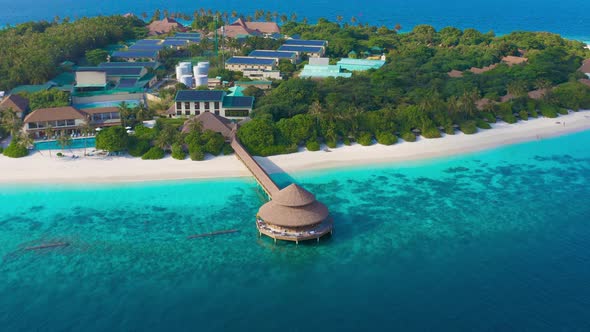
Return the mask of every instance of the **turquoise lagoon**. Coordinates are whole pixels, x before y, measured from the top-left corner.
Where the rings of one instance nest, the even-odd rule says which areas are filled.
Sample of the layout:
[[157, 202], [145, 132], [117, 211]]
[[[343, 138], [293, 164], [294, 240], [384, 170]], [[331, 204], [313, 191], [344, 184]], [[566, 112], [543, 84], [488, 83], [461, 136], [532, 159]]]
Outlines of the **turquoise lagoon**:
[[[269, 239], [257, 237], [253, 216], [265, 199], [252, 179], [240, 179], [104, 185], [4, 187], [0, 192], [0, 323], [2, 331], [223, 331], [254, 330], [258, 331], [299, 330], [347, 331], [369, 330], [416, 331], [590, 331], [590, 132], [511, 146], [476, 154], [419, 162], [277, 176], [283, 185], [293, 180], [308, 188], [330, 207], [336, 221], [336, 233], [317, 244], [274, 244]], [[70, 241], [70, 247], [36, 252], [24, 251], [25, 247], [53, 241]], [[187, 235], [236, 228], [240, 233], [188, 241]]]

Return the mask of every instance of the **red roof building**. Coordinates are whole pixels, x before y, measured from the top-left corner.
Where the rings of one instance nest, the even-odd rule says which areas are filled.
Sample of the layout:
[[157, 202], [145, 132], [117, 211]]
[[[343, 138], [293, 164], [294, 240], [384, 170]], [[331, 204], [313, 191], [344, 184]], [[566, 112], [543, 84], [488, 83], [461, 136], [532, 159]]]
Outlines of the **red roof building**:
[[230, 38], [235, 38], [239, 36], [266, 36], [271, 35], [276, 33], [280, 33], [280, 28], [276, 23], [272, 22], [246, 22], [244, 19], [240, 18], [233, 23], [225, 26], [219, 29], [219, 32]]
[[165, 34], [176, 31], [184, 32], [188, 30], [181, 24], [174, 19], [170, 18], [164, 18], [164, 20], [154, 21], [148, 25], [149, 35], [158, 35]]

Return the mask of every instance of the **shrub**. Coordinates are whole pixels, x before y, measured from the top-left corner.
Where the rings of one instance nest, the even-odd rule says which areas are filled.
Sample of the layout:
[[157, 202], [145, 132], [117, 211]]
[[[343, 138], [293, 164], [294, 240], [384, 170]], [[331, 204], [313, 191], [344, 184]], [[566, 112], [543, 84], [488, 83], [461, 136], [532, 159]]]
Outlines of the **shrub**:
[[157, 132], [154, 128], [149, 128], [142, 125], [136, 125], [134, 129], [135, 133], [134, 136], [140, 139], [151, 140], [155, 139], [156, 138]]
[[455, 129], [453, 125], [451, 124], [449, 124], [444, 127], [444, 132], [448, 135], [454, 135], [455, 133]]
[[8, 157], [13, 158], [19, 158], [24, 157], [28, 155], [28, 151], [26, 147], [23, 146], [12, 141], [3, 151], [3, 154]]
[[496, 116], [493, 114], [489, 112], [482, 112], [481, 114], [486, 121], [490, 123], [495, 123], [496, 121]]
[[148, 140], [144, 139], [140, 139], [136, 137], [132, 136], [129, 137], [128, 146], [128, 151], [131, 156], [136, 157], [140, 157], [144, 155], [150, 148], [150, 144]]
[[502, 119], [506, 122], [510, 124], [516, 123], [517, 121], [516, 117], [512, 114], [506, 114], [502, 116]]
[[437, 127], [428, 127], [421, 131], [423, 132], [421, 133], [423, 137], [431, 139], [432, 138], [440, 138], [441, 136], [441, 134]]
[[522, 109], [519, 113], [520, 118], [523, 120], [528, 120], [529, 116], [527, 111], [523, 110]]
[[164, 158], [165, 153], [164, 150], [158, 147], [153, 147], [147, 151], [142, 157], [143, 160], [156, 160]]
[[63, 157], [64, 156], [63, 153], [59, 152], [55, 155], [57, 155], [57, 157]]
[[183, 148], [181, 144], [177, 143], [174, 143], [171, 147], [171, 152], [172, 158], [179, 160], [184, 160], [186, 157], [186, 153]]
[[405, 132], [401, 134], [401, 137], [404, 141], [409, 142], [414, 142], [416, 141], [416, 137], [414, 133], [412, 132]]
[[465, 134], [469, 135], [477, 133], [477, 129], [476, 122], [471, 120], [469, 120], [461, 123], [460, 124], [460, 130]]
[[205, 159], [205, 154], [202, 149], [203, 148], [198, 147], [194, 147], [189, 153], [190, 159], [194, 161], [201, 161]]
[[350, 146], [351, 144], [350, 138], [348, 137], [344, 137], [343, 140], [343, 144], [347, 146]]
[[222, 149], [222, 151], [223, 155], [228, 156], [226, 155], [230, 155], [234, 153], [234, 151], [230, 144], [225, 143]]
[[336, 148], [337, 146], [337, 140], [333, 139], [329, 139], [325, 141], [327, 142], [326, 143], [327, 147], [332, 148]]
[[129, 136], [126, 132], [125, 128], [118, 126], [113, 126], [115, 127], [110, 127], [99, 132], [96, 137], [96, 148], [104, 150], [111, 152], [116, 152], [125, 150], [128, 146], [128, 140]]
[[540, 110], [542, 115], [545, 117], [550, 118], [556, 118], [557, 116], [557, 112], [556, 107], [547, 104], [543, 104], [545, 105], [542, 105]]
[[314, 139], [310, 140], [306, 143], [306, 147], [308, 151], [319, 151], [320, 149], [320, 145], [317, 140], [312, 140]]
[[357, 142], [361, 145], [365, 146], [369, 146], [373, 144], [373, 142], [372, 135], [368, 133], [364, 133], [360, 135], [360, 136], [357, 140]]
[[568, 110], [564, 108], [558, 108], [558, 113], [562, 115], [566, 115], [568, 114]]
[[487, 122], [481, 119], [477, 119], [476, 121], [476, 125], [478, 128], [485, 129], [491, 129], [491, 125]]
[[531, 117], [537, 118], [538, 116], [538, 112], [535, 110], [533, 110], [529, 112]]
[[379, 133], [376, 137], [379, 144], [386, 145], [392, 145], [396, 143], [398, 139], [393, 133], [387, 132], [381, 132], [383, 133]]

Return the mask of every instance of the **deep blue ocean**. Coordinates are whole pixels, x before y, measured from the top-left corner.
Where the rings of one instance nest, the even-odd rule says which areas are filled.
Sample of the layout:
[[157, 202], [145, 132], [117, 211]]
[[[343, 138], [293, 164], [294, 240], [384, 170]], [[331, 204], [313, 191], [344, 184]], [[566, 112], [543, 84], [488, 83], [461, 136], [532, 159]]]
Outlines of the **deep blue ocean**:
[[[253, 216], [265, 199], [252, 179], [71, 186], [3, 186], [0, 195], [0, 331], [386, 331], [590, 331], [590, 131], [562, 137], [509, 146], [480, 153], [427, 161], [275, 176], [283, 184], [296, 180], [329, 206], [335, 219], [336, 233], [317, 244], [274, 244], [270, 239], [258, 237]], [[211, 238], [188, 240], [190, 234], [236, 228], [240, 232]], [[33, 252], [23, 248], [53, 241], [70, 242], [70, 247]]]
[[590, 1], [582, 0], [563, 0], [559, 1], [541, 0], [498, 0], [494, 1], [472, 0], [453, 0], [449, 1], [429, 0], [377, 0], [373, 1], [345, 0], [334, 1], [330, 0], [265, 0], [251, 1], [229, 0], [203, 0], [197, 1], [175, 0], [133, 0], [119, 1], [107, 0], [103, 1], [83, 0], [0, 0], [0, 25], [14, 24], [26, 21], [43, 19], [50, 20], [56, 16], [72, 18], [105, 14], [121, 14], [129, 12], [140, 14], [144, 12], [151, 14], [155, 8], [166, 9], [172, 12], [185, 12], [189, 14], [200, 8], [231, 12], [233, 10], [247, 14], [259, 9], [274, 11], [281, 13], [296, 13], [300, 19], [307, 17], [310, 22], [315, 22], [318, 17], [325, 17], [334, 21], [339, 14], [348, 22], [353, 15], [360, 22], [392, 27], [398, 23], [402, 25], [404, 31], [408, 31], [418, 24], [430, 24], [438, 28], [451, 25], [463, 28], [476, 28], [482, 31], [493, 30], [497, 33], [504, 34], [515, 30], [546, 31], [558, 33], [569, 38], [590, 42]]

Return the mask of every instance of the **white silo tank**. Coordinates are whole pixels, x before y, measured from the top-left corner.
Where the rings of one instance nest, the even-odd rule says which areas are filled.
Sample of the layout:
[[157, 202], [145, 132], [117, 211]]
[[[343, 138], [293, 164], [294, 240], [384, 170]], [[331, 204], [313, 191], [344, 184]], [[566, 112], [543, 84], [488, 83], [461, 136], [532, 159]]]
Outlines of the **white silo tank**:
[[178, 81], [180, 81], [182, 76], [184, 75], [183, 70], [181, 66], [176, 66], [176, 77]]
[[199, 71], [201, 74], [199, 75], [208, 75], [210, 67], [210, 63], [208, 62], [199, 62], [197, 66], [199, 69], [200, 67]]
[[193, 84], [193, 76], [191, 75], [183, 75], [181, 78], [181, 83], [182, 83], [188, 87], [188, 88], [192, 88]]
[[196, 87], [203, 86], [208, 86], [208, 76], [206, 75], [197, 75], [199, 76], [195, 76], [195, 80], [196, 84], [195, 85]]

